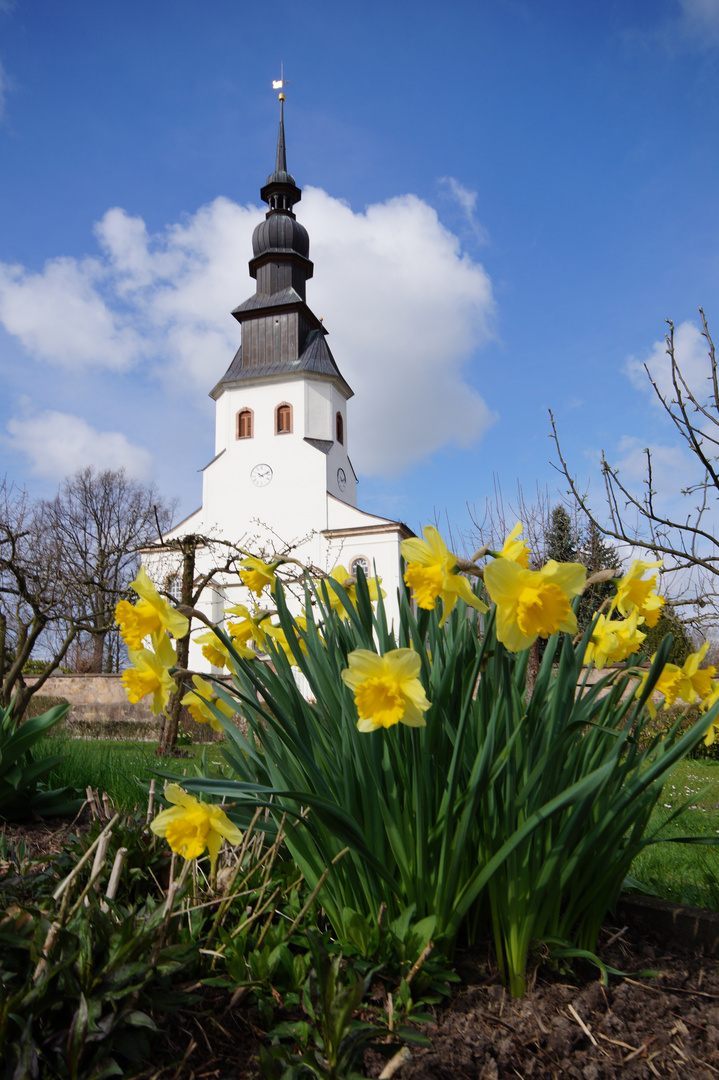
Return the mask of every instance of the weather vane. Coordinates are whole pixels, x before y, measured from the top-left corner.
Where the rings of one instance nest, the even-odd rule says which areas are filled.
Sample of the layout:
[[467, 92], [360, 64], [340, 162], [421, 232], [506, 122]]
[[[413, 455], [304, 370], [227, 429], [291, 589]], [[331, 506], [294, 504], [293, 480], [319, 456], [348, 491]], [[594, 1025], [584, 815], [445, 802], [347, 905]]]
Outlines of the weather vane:
[[[281, 61], [281, 74], [279, 80], [273, 80], [272, 85], [273, 89], [278, 90], [282, 90], [285, 86], [289, 84], [289, 80], [284, 80], [283, 63]], [[284, 99], [284, 95], [281, 95], [283, 99]]]

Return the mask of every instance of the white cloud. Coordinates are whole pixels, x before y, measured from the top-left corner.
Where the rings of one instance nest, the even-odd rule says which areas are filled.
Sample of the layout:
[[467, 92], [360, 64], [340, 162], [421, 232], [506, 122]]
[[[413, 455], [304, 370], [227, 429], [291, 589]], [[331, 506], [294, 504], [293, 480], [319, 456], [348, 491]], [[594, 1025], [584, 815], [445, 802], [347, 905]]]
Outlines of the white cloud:
[[[699, 326], [690, 321], [685, 321], [674, 329], [674, 354], [681, 373], [688, 387], [701, 403], [705, 402], [711, 387], [710, 377], [711, 371], [708, 356], [708, 344]], [[630, 357], [627, 363], [627, 372], [635, 387], [649, 393], [661, 408], [645, 369], [645, 364], [663, 397], [670, 401], [675, 397], [670, 358], [667, 352], [667, 340], [662, 340], [654, 343], [648, 356], [644, 359]]]
[[[308, 303], [326, 322], [335, 359], [357, 396], [350, 417], [349, 443], [356, 467], [363, 472], [398, 473], [450, 442], [468, 447], [488, 429], [495, 417], [467, 379], [467, 368], [475, 351], [490, 339], [494, 305], [490, 280], [483, 267], [463, 253], [458, 238], [442, 225], [432, 207], [410, 194], [354, 212], [348, 205], [319, 189], [307, 188], [298, 214], [310, 234], [316, 277], [308, 285]], [[101, 257], [52, 259], [39, 274], [0, 263], [0, 320], [35, 358], [75, 371], [89, 367], [129, 372], [140, 363], [158, 376], [186, 386], [187, 401], [212, 387], [223, 374], [239, 343], [240, 329], [228, 312], [255, 291], [247, 270], [252, 232], [263, 211], [218, 198], [182, 221], [150, 236], [143, 221], [116, 207], [95, 226]]]
[[719, 42], [719, 0], [680, 0], [683, 22], [685, 31], [692, 36], [703, 40], [705, 44]]
[[354, 213], [347, 205], [318, 189], [307, 189], [303, 218], [310, 234], [318, 278], [308, 286], [308, 296], [315, 312], [326, 317], [330, 344], [337, 363], [356, 393], [351, 406], [350, 453], [361, 472], [395, 474], [450, 442], [467, 447], [482, 435], [495, 419], [483, 399], [465, 380], [465, 367], [474, 352], [490, 339], [494, 306], [491, 283], [484, 269], [461, 252], [458, 239], [441, 225], [434, 210], [415, 196], [405, 196], [368, 207], [364, 213]]
[[90, 464], [99, 469], [117, 469], [123, 466], [132, 478], [145, 479], [151, 474], [152, 458], [147, 450], [131, 444], [124, 434], [117, 432], [100, 432], [81, 418], [64, 413], [49, 410], [40, 414], [10, 421], [7, 426], [12, 448], [25, 454], [30, 459], [32, 472], [43, 478], [59, 480]]
[[451, 197], [460, 207], [478, 243], [487, 244], [489, 237], [486, 229], [476, 218], [475, 213], [478, 196], [477, 192], [466, 187], [453, 177], [446, 176], [439, 179], [439, 183], [446, 187]]
[[105, 273], [100, 261], [93, 259], [58, 258], [49, 261], [41, 274], [26, 272], [23, 267], [0, 264], [0, 319], [8, 332], [16, 336], [31, 355], [59, 363], [69, 368], [77, 368], [92, 364], [113, 369], [124, 369], [140, 357], [143, 343], [139, 335], [108, 307], [101, 294]]

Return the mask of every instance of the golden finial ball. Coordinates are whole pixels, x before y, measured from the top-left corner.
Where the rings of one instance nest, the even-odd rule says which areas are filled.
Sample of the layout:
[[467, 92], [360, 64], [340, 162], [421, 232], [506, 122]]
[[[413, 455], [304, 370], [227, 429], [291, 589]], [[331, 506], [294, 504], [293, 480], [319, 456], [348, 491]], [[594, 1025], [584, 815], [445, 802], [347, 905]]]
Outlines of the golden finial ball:
[[282, 102], [284, 102], [286, 100], [285, 95], [284, 93], [280, 93], [278, 96], [278, 100]]

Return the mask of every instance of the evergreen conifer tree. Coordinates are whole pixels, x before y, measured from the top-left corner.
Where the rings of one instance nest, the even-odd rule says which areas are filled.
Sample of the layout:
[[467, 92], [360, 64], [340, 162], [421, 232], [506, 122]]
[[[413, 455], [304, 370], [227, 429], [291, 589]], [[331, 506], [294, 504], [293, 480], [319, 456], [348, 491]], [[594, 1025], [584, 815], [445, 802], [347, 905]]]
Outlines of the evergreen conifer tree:
[[[606, 541], [595, 523], [590, 520], [580, 540], [579, 560], [586, 566], [589, 576], [601, 570], [615, 568], [617, 577], [621, 575], [621, 562], [616, 552]], [[590, 585], [581, 596], [578, 614], [578, 628], [583, 632], [603, 603], [614, 594], [615, 588], [610, 581]]]
[[554, 507], [551, 513], [550, 526], [545, 538], [546, 561], [553, 560], [563, 563], [578, 561], [578, 537], [570, 515], [564, 506], [559, 505]]

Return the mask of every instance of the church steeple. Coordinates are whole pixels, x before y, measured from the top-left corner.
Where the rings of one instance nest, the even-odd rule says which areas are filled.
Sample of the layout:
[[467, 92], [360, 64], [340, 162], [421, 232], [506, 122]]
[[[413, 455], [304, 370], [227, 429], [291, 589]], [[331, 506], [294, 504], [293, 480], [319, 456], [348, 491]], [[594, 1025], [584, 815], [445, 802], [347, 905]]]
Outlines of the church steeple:
[[270, 211], [282, 211], [292, 214], [293, 205], [301, 200], [301, 191], [296, 185], [294, 177], [287, 172], [283, 106], [286, 97], [282, 92], [279, 96], [280, 106], [280, 113], [276, 157], [275, 171], [268, 178], [265, 185], [261, 190], [261, 198], [270, 206]]
[[297, 220], [292, 208], [301, 200], [301, 190], [287, 168], [284, 120], [284, 96], [281, 92], [275, 169], [259, 192], [269, 208], [263, 221], [255, 228], [252, 239], [253, 257], [249, 263], [250, 276], [256, 279], [256, 294], [234, 309], [232, 314], [243, 326], [242, 345], [228, 370], [212, 392], [214, 398], [228, 385], [244, 379], [306, 372], [330, 378], [340, 386], [346, 399], [353, 393], [343, 378], [325, 341], [327, 330], [308, 306], [306, 300], [306, 283], [313, 275], [313, 264], [309, 258], [309, 234]]

